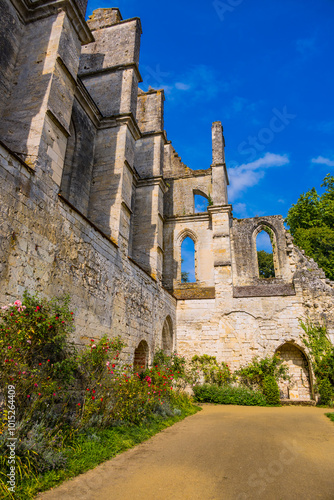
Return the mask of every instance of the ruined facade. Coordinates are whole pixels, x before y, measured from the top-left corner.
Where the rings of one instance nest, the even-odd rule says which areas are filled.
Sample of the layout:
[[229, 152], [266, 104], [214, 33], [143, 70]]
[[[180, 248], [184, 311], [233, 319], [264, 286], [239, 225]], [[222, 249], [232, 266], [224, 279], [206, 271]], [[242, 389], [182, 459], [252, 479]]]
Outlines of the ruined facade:
[[[5, 304], [21, 296], [24, 290], [37, 291], [49, 297], [69, 292], [76, 312], [76, 342], [81, 343], [92, 337], [121, 335], [128, 345], [124, 353], [136, 364], [150, 361], [158, 347], [170, 352], [174, 349], [187, 356], [207, 353], [238, 367], [256, 356], [272, 355], [277, 350], [290, 365], [297, 397], [308, 399], [312, 394], [308, 357], [303, 347], [298, 319], [302, 317], [325, 321], [332, 341], [334, 337], [334, 283], [326, 280], [323, 272], [294, 245], [281, 216], [234, 219], [227, 197], [228, 176], [226, 171], [223, 130], [220, 121], [212, 125], [212, 165], [205, 170], [192, 170], [183, 164], [164, 131], [164, 90], [140, 91], [139, 55], [141, 31], [140, 18], [123, 20], [118, 9], [99, 9], [85, 22], [85, 0], [0, 0], [0, 118], [0, 303]], [[270, 228], [273, 239], [275, 279], [259, 279], [255, 236], [264, 228]], [[195, 283], [181, 283], [181, 243], [188, 236], [195, 242]], [[199, 194], [211, 201], [205, 213], [194, 213], [194, 196]], [[288, 388], [281, 388], [287, 398]]]

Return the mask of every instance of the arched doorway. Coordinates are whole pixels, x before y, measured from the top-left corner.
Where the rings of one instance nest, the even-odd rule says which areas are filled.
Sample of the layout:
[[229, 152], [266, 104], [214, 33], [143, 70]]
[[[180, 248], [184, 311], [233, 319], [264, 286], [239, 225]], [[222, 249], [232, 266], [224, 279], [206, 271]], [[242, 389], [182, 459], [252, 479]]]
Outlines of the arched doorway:
[[308, 360], [302, 350], [292, 343], [286, 343], [277, 349], [276, 353], [280, 356], [281, 360], [288, 366], [289, 370], [290, 381], [283, 381], [279, 382], [279, 386], [281, 394], [281, 398], [285, 399], [308, 400], [312, 399], [312, 389], [310, 371]]
[[147, 342], [143, 339], [139, 344], [134, 353], [134, 364], [133, 362], [134, 369], [139, 370], [143, 370], [147, 368], [149, 359], [149, 348]]
[[167, 316], [167, 317], [164, 323], [162, 333], [162, 340], [161, 347], [165, 354], [169, 356], [172, 354], [173, 348], [173, 325], [170, 316]]

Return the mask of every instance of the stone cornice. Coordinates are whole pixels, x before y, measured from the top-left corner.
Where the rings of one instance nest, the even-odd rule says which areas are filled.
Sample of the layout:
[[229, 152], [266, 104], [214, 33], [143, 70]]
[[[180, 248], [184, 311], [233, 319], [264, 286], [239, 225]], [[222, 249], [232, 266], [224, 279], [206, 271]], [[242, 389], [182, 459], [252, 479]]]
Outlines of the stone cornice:
[[162, 136], [165, 145], [166, 143], [167, 145], [167, 138], [166, 131], [154, 131], [150, 132], [142, 132], [141, 134], [142, 138], [147, 138], [157, 136]]
[[145, 179], [142, 178], [138, 180], [138, 187], [145, 187], [149, 186], [158, 185], [163, 192], [163, 193], [167, 192], [168, 188], [164, 179], [162, 176], [158, 176], [154, 177]]
[[216, 205], [208, 206], [208, 208], [207, 209], [210, 215], [211, 216], [213, 215], [211, 214], [222, 213], [226, 213], [231, 214], [232, 212], [232, 205], [228, 204], [226, 205]]
[[105, 117], [102, 117], [99, 124], [99, 129], [104, 129], [111, 128], [126, 124], [128, 127], [134, 139], [137, 140], [141, 137], [141, 133], [137, 123], [132, 113], [126, 113], [122, 114]]
[[81, 72], [79, 76], [83, 79], [101, 75], [102, 74], [111, 73], [124, 70], [133, 69], [135, 72], [139, 83], [143, 81], [138, 67], [137, 63], [133, 62], [133, 63], [122, 64], [113, 66], [108, 68], [103, 68], [96, 70], [89, 71], [85, 72]]
[[42, 0], [38, 2], [30, 0], [12, 0], [13, 5], [21, 17], [22, 21], [27, 24], [50, 16], [56, 14], [61, 10], [66, 12], [82, 44], [86, 44], [94, 41], [94, 38], [75, 0], [58, 0], [44, 1]]
[[208, 213], [194, 213], [196, 214], [191, 214], [179, 216], [178, 215], [172, 216], [166, 216], [166, 220], [165, 218], [167, 224], [173, 224], [177, 222], [190, 222], [205, 221], [209, 221], [210, 217]]

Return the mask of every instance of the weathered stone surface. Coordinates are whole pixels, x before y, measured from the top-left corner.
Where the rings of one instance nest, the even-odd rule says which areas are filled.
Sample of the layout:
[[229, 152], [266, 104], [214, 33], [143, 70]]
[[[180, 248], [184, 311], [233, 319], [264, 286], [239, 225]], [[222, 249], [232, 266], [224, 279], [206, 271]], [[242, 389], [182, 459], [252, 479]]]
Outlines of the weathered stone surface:
[[[39, 2], [43, 15], [20, 20], [10, 1], [0, 0], [2, 15], [0, 22], [1, 67], [0, 72], [0, 304], [15, 300], [26, 289], [48, 296], [70, 293], [76, 314], [75, 341], [81, 343], [92, 337], [121, 335], [128, 345], [125, 354], [131, 360], [150, 362], [156, 349], [161, 346], [169, 353], [174, 349], [188, 357], [204, 353], [212, 355], [236, 368], [250, 361], [255, 355], [264, 356], [279, 351], [289, 365], [295, 380], [295, 387], [281, 387], [282, 391], [295, 390], [304, 400], [313, 396], [307, 349], [303, 350], [299, 317], [324, 322], [334, 344], [334, 284], [325, 278], [324, 273], [294, 245], [280, 215], [234, 220], [228, 200], [223, 130], [220, 122], [213, 123], [213, 163], [207, 170], [192, 170], [185, 165], [165, 134], [163, 117], [164, 95], [162, 90], [139, 91], [140, 74], [138, 69], [141, 27], [139, 19], [123, 20], [118, 9], [98, 9], [88, 23], [94, 34], [95, 42], [80, 13], [74, 16], [70, 2], [63, 2], [55, 8]], [[264, 227], [272, 230], [275, 278], [267, 280], [259, 279], [255, 237]], [[195, 242], [195, 283], [181, 284], [181, 244], [187, 236]], [[195, 213], [194, 195], [205, 196], [211, 204], [204, 213]], [[34, 16], [34, 6], [29, 15]], [[84, 0], [77, 7], [83, 8]]]

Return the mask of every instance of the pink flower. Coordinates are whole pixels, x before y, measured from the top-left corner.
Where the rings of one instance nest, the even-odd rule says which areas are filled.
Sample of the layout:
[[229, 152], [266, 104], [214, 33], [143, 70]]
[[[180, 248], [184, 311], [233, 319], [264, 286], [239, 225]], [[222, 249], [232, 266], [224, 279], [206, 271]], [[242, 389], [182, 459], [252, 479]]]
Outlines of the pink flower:
[[18, 300], [14, 302], [14, 305], [18, 307], [21, 307], [22, 306], [22, 302]]
[[31, 340], [27, 340], [27, 343], [30, 344], [31, 344]]
[[56, 393], [53, 393], [53, 396], [56, 396]]
[[109, 366], [110, 364], [110, 362], [108, 360], [106, 363], [106, 366]]
[[27, 395], [28, 398], [30, 398], [30, 395]]
[[33, 385], [36, 387], [38, 387], [38, 384], [36, 383]]

